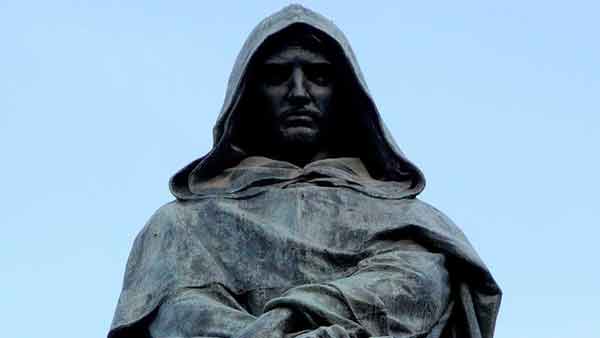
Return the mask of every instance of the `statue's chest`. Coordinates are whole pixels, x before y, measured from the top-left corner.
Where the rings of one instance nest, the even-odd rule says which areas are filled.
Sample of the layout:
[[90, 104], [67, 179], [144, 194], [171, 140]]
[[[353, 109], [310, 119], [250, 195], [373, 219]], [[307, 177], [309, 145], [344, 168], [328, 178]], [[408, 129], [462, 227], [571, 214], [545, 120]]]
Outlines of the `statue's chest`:
[[316, 282], [341, 278], [353, 272], [359, 263], [367, 254], [365, 248], [378, 233], [400, 225], [394, 221], [394, 202], [375, 199], [349, 189], [333, 188], [311, 185], [298, 185], [284, 189], [270, 189], [258, 195], [241, 199], [211, 199], [188, 211], [186, 217], [188, 246], [200, 248], [192, 252], [203, 252], [200, 256], [189, 257], [193, 260], [211, 261], [212, 265], [234, 281], [233, 285], [240, 285], [247, 289], [289, 287], [301, 283]]
[[264, 231], [297, 240], [308, 241], [313, 244], [326, 246], [332, 249], [345, 250], [356, 252], [360, 250], [363, 242], [367, 240], [378, 228], [386, 227], [390, 221], [384, 221], [381, 214], [376, 211], [381, 208], [381, 202], [369, 197], [348, 189], [325, 187], [308, 184], [297, 184], [283, 189], [273, 189], [259, 196], [246, 200], [230, 201], [224, 209], [235, 210], [234, 214], [237, 219], [231, 222], [238, 222], [243, 227], [261, 227]]
[[192, 229], [203, 233], [202, 238], [229, 238], [228, 242], [235, 241], [235, 238], [266, 242], [279, 240], [292, 245], [295, 241], [355, 253], [360, 251], [365, 241], [372, 237], [375, 233], [399, 226], [402, 222], [402, 209], [396, 201], [377, 199], [346, 188], [328, 187], [301, 183], [282, 189], [269, 189], [258, 195], [240, 199], [215, 199], [204, 202], [202, 208], [196, 209], [188, 223]]

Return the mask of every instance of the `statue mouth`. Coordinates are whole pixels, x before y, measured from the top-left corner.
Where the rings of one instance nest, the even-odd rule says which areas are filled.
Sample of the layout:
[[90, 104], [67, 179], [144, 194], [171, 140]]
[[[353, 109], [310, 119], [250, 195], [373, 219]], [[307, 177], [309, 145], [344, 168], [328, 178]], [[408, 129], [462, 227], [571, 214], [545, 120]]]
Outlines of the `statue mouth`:
[[293, 115], [286, 118], [285, 122], [286, 126], [291, 127], [312, 127], [316, 124], [313, 118], [309, 116], [305, 115]]
[[284, 125], [287, 127], [309, 127], [313, 128], [317, 126], [316, 122], [319, 116], [317, 111], [306, 109], [290, 109], [284, 113]]

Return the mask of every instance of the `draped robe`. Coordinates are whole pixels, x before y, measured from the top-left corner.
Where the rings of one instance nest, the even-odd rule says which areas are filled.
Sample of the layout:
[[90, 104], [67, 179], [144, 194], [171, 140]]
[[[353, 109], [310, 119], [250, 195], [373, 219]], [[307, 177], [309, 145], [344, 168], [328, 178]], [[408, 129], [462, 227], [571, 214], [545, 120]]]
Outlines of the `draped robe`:
[[[461, 231], [441, 212], [416, 197], [424, 188], [424, 176], [400, 151], [382, 123], [348, 42], [334, 24], [317, 14], [298, 5], [292, 5], [263, 20], [251, 34], [239, 55], [230, 79], [223, 108], [215, 128], [213, 149], [178, 172], [169, 182], [176, 200], [161, 207], [151, 218], [136, 238], [128, 261], [122, 290], [108, 338], [143, 337], [237, 337], [264, 315], [279, 309], [294, 312], [299, 324], [288, 336], [372, 337], [491, 338], [502, 294], [491, 275]], [[254, 55], [268, 39], [290, 27], [303, 25], [327, 35], [342, 53], [355, 93], [347, 96], [357, 101], [366, 147], [366, 157], [329, 158], [310, 163], [302, 168], [289, 163], [258, 156], [246, 156], [234, 137], [242, 127], [235, 123], [237, 115], [249, 113], [240, 107], [244, 93], [246, 74], [251, 69]]]

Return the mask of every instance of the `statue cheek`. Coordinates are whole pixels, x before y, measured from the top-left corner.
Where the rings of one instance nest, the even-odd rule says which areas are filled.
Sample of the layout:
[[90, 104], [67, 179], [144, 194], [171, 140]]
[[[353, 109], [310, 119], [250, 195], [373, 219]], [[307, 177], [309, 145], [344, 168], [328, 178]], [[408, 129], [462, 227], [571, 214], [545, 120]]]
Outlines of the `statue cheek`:
[[333, 92], [330, 88], [326, 87], [322, 87], [314, 90], [314, 94], [316, 98], [324, 104], [328, 104], [331, 100], [333, 93]]
[[331, 109], [331, 101], [332, 101], [330, 93], [323, 93], [320, 95], [315, 97], [316, 103], [324, 114], [330, 114], [329, 110]]
[[272, 86], [272, 87], [265, 89], [262, 91], [262, 95], [267, 103], [272, 106], [276, 106], [280, 105], [287, 94], [287, 89], [282, 86]]

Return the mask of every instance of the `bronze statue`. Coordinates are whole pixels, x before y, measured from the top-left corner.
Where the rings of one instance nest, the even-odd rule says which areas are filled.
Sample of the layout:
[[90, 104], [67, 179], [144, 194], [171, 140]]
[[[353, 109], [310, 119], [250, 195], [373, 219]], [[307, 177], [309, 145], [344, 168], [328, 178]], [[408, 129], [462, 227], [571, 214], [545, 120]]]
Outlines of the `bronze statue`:
[[229, 81], [223, 109], [214, 130], [214, 146], [209, 153], [176, 173], [169, 183], [176, 200], [157, 210], [137, 237], [128, 262], [123, 288], [108, 337], [230, 337], [234, 338], [329, 337], [365, 337], [492, 338], [500, 301], [500, 289], [461, 231], [439, 211], [416, 198], [425, 185], [423, 174], [403, 156], [385, 129], [347, 40], [331, 21], [298, 5], [289, 6], [262, 21], [253, 31], [240, 52]]

